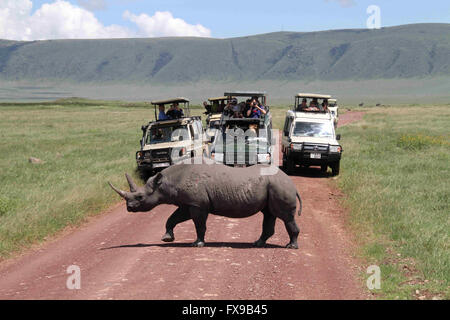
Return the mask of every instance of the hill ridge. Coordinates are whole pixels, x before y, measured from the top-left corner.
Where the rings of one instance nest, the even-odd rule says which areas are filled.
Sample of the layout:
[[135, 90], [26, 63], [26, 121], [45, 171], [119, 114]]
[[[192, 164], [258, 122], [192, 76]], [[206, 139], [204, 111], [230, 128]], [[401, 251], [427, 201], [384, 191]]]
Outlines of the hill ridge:
[[191, 37], [114, 39], [20, 41], [0, 40], [0, 80], [12, 81], [29, 80], [55, 80], [75, 82], [115, 82], [128, 83], [144, 81], [151, 83], [176, 83], [205, 81], [308, 80], [345, 80], [424, 77], [450, 75], [450, 24], [409, 24], [372, 30], [366, 29], [347, 29], [306, 32], [275, 32], [257, 35], [224, 39]]

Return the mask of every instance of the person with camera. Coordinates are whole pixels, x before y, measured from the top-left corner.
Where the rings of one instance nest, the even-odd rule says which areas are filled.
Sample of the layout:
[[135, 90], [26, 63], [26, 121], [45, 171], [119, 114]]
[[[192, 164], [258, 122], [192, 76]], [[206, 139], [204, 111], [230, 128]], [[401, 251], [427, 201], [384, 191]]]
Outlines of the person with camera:
[[247, 117], [252, 118], [260, 118], [261, 116], [266, 114], [266, 111], [263, 105], [259, 103], [260, 102], [256, 99], [253, 99], [250, 105], [251, 106], [249, 110], [247, 112]]

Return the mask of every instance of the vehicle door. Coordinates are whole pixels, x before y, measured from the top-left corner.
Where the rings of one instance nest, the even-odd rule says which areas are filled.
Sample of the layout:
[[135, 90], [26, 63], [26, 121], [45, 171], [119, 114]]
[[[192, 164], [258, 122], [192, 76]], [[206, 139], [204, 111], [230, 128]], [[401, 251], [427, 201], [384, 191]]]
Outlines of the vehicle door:
[[288, 115], [287, 117], [286, 115], [285, 123], [283, 128], [282, 137], [282, 142], [281, 140], [282, 146], [282, 152], [285, 152], [286, 148], [289, 148], [290, 142], [290, 133], [292, 125], [294, 119], [293, 117]]

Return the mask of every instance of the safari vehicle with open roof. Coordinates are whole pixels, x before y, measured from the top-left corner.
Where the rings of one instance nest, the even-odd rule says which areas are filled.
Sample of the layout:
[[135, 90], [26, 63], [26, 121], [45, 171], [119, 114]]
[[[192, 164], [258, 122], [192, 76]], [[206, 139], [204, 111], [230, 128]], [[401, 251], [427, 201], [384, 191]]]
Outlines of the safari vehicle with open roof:
[[[137, 167], [142, 172], [152, 173], [193, 157], [201, 157], [204, 151], [203, 138], [203, 129], [201, 117], [197, 116], [190, 116], [189, 100], [185, 98], [175, 98], [166, 100], [154, 101], [151, 102], [155, 109], [155, 121], [152, 121], [147, 124], [142, 126], [143, 135], [140, 144], [140, 150], [136, 152]], [[165, 105], [175, 105], [182, 104], [181, 112], [179, 116], [160, 119], [157, 113], [157, 108], [164, 113]]]
[[291, 110], [287, 111], [283, 131], [282, 142], [283, 165], [289, 173], [294, 170], [297, 164], [304, 167], [315, 166], [320, 166], [322, 171], [326, 173], [328, 166], [331, 167], [333, 175], [338, 175], [339, 173], [342, 148], [338, 142], [340, 135], [336, 135], [333, 118], [330, 112], [326, 110], [320, 110], [318, 107], [314, 108], [314, 103], [312, 103], [305, 109], [305, 101], [316, 102], [328, 100], [332, 97], [328, 95], [299, 93], [295, 97], [295, 103]]
[[[214, 129], [220, 129], [220, 120], [224, 109], [229, 99], [229, 96], [223, 96], [210, 98], [208, 100], [210, 103], [210, 109], [205, 112], [207, 114], [206, 123], [206, 130], [207, 136], [212, 137], [214, 136]], [[211, 142], [211, 138], [209, 141]]]
[[207, 111], [208, 116], [206, 120], [207, 125], [209, 122], [209, 117], [215, 115], [221, 115], [224, 109], [227, 104], [230, 97], [226, 96], [221, 96], [219, 97], [214, 97], [207, 99], [210, 103], [210, 109], [208, 113]]
[[261, 112], [260, 116], [246, 117], [242, 112], [225, 108], [220, 118], [219, 129], [215, 133], [210, 151], [210, 157], [217, 162], [232, 166], [247, 166], [260, 163], [265, 164], [270, 164], [272, 159], [272, 116], [269, 108], [266, 104], [267, 100], [265, 92], [250, 92], [239, 91], [235, 92], [225, 92], [224, 94], [235, 107], [240, 105], [238, 99], [245, 103], [249, 99], [256, 99], [263, 107], [265, 113]]

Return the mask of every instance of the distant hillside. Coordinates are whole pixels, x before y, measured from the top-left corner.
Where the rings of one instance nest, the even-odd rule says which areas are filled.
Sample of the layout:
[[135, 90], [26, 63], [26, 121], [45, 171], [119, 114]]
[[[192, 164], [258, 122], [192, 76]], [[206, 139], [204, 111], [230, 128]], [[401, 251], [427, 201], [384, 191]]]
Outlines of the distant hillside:
[[16, 81], [27, 80], [60, 80], [72, 82], [120, 82], [124, 83], [139, 82], [155, 83], [208, 81], [297, 80], [322, 80], [403, 78], [450, 75], [450, 24], [418, 24], [386, 28], [378, 30], [356, 29], [301, 33], [295, 32], [281, 32], [229, 39], [187, 38], [113, 39], [109, 40], [60, 40], [21, 42], [0, 40], [0, 80]]

